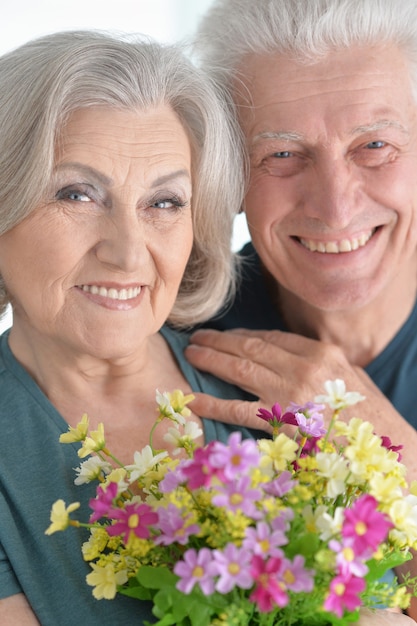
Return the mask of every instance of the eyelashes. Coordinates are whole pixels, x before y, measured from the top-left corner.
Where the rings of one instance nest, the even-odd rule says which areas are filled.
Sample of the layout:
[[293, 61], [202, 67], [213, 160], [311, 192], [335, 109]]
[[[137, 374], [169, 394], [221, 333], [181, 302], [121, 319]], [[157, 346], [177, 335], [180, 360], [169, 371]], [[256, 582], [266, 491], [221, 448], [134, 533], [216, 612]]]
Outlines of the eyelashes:
[[[56, 192], [54, 197], [56, 201], [67, 202], [75, 205], [80, 204], [86, 204], [90, 203], [100, 205], [106, 208], [112, 205], [110, 196], [97, 190], [94, 186], [83, 183], [77, 183], [75, 184], [65, 185]], [[182, 197], [175, 193], [162, 191], [152, 196], [145, 200], [138, 201], [138, 208], [153, 209], [160, 211], [178, 212], [182, 208], [189, 206], [189, 200]]]

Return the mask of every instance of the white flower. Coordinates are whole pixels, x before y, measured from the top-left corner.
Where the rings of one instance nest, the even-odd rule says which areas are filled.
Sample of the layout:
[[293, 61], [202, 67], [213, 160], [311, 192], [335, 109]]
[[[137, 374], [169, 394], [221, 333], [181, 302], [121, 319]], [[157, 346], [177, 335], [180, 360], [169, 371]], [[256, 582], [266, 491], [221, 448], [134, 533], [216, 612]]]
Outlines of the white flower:
[[328, 479], [326, 493], [328, 497], [332, 498], [336, 497], [344, 492], [346, 488], [346, 480], [349, 474], [349, 469], [346, 460], [337, 453], [326, 453], [320, 452], [316, 454], [317, 468], [317, 473], [322, 476]]
[[357, 392], [347, 392], [345, 382], [339, 378], [333, 381], [329, 380], [325, 382], [324, 386], [328, 395], [319, 395], [315, 397], [315, 403], [326, 403], [334, 410], [340, 410], [349, 406], [351, 406], [365, 399], [366, 398]]
[[77, 485], [88, 483], [99, 478], [102, 473], [107, 474], [111, 472], [112, 468], [111, 464], [101, 459], [98, 456], [91, 457], [84, 462], [77, 468], [74, 469], [77, 474], [77, 476], [73, 482]]
[[134, 482], [141, 476], [147, 472], [163, 459], [168, 456], [168, 452], [164, 451], [154, 456], [152, 449], [150, 445], [146, 445], [141, 452], [137, 451], [134, 454], [134, 463], [130, 465], [126, 465], [125, 467], [130, 473], [130, 482]]
[[173, 452], [174, 455], [179, 454], [182, 448], [187, 447], [187, 444], [201, 436], [203, 432], [196, 422], [192, 421], [186, 422], [182, 435], [178, 427], [171, 427], [163, 437], [164, 441], [171, 445], [176, 446]]
[[183, 426], [186, 424], [186, 418], [182, 415], [180, 413], [176, 412], [171, 403], [171, 397], [168, 391], [162, 393], [156, 390], [156, 400], [160, 414], [161, 415], [170, 419], [178, 423]]
[[335, 509], [333, 517], [329, 514], [327, 507], [321, 505], [317, 507], [315, 514], [317, 528], [320, 532], [320, 537], [323, 541], [327, 541], [339, 533], [342, 527], [344, 516], [344, 507], [338, 507]]

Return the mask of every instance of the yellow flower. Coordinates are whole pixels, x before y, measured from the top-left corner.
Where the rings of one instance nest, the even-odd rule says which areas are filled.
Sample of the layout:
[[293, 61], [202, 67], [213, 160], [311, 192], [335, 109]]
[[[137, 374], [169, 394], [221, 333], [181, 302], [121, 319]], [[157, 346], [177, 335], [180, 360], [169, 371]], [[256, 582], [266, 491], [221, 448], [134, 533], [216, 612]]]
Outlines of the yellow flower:
[[109, 536], [104, 528], [92, 528], [90, 536], [88, 540], [82, 544], [82, 551], [83, 557], [85, 561], [90, 561], [95, 559], [99, 557], [106, 547], [108, 542]]
[[191, 411], [185, 406], [190, 402], [196, 397], [192, 394], [185, 395], [181, 390], [174, 390], [172, 393], [168, 394], [170, 398], [171, 404], [175, 412], [179, 413], [185, 417], [190, 417]]
[[109, 563], [102, 567], [95, 564], [90, 564], [94, 571], [87, 575], [86, 580], [89, 585], [94, 587], [93, 594], [96, 599], [106, 599], [111, 600], [116, 596], [117, 586], [122, 585], [127, 581], [127, 574], [125, 570], [116, 572], [113, 563]]
[[72, 503], [66, 508], [65, 503], [61, 498], [53, 504], [50, 517], [51, 522], [52, 522], [48, 528], [45, 532], [45, 534], [49, 535], [55, 532], [65, 530], [70, 524], [69, 514], [75, 510], [79, 508], [80, 504], [79, 502]]
[[287, 468], [287, 464], [295, 460], [298, 448], [298, 444], [283, 433], [281, 433], [272, 441], [264, 439], [259, 440], [258, 445], [260, 450], [264, 455], [261, 459], [261, 468], [268, 467], [269, 462], [272, 462], [276, 470], [284, 470]]
[[69, 432], [60, 435], [59, 440], [62, 443], [71, 443], [75, 442], [82, 441], [86, 438], [88, 431], [89, 422], [87, 414], [84, 414], [81, 420], [74, 429], [69, 425]]
[[97, 452], [101, 451], [105, 449], [105, 445], [104, 428], [103, 423], [99, 423], [96, 431], [91, 431], [90, 436], [85, 438], [82, 446], [78, 452], [78, 457], [83, 458], [87, 456], [93, 452]]

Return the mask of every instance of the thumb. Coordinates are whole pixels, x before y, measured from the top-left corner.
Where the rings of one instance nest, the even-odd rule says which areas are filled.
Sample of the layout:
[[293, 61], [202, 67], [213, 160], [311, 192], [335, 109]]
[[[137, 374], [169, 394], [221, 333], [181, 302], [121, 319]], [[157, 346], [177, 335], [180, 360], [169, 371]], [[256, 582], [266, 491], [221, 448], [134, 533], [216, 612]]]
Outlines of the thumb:
[[253, 402], [238, 400], [228, 400], [222, 399], [203, 393], [195, 393], [195, 399], [187, 405], [198, 416], [215, 420], [230, 424], [257, 430], [262, 430], [268, 433], [272, 433], [272, 429], [266, 421], [257, 416], [257, 412], [261, 405], [259, 402]]

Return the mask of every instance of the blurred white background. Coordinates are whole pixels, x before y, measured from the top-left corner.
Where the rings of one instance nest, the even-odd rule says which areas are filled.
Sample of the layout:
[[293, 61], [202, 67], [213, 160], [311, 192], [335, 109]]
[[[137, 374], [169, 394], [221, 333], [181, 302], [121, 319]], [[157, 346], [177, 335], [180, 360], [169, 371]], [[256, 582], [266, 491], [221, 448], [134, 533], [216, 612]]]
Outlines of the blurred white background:
[[[30, 39], [59, 30], [69, 30], [79, 28], [92, 28], [119, 31], [144, 33], [164, 43], [168, 43], [191, 38], [199, 20], [213, 0], [117, 0], [17, 0], [0, 0], [0, 55], [22, 44]], [[242, 214], [236, 218], [235, 229], [233, 240], [233, 249], [239, 249], [249, 238], [245, 220]], [[0, 321], [0, 333], [11, 324], [12, 316], [10, 310]]]

